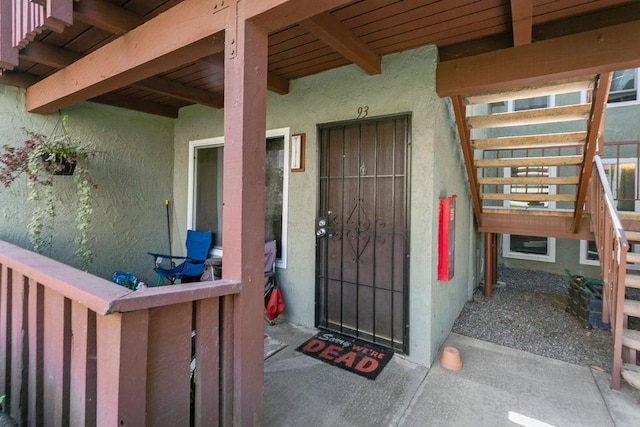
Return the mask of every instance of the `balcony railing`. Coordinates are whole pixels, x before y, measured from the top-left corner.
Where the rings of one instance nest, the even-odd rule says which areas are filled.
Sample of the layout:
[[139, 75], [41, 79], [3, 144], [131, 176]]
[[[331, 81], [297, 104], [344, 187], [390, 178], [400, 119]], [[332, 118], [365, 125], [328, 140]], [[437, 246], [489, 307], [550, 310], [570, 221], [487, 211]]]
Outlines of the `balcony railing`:
[[240, 292], [240, 283], [223, 280], [144, 289], [133, 291], [0, 240], [0, 395], [6, 395], [4, 410], [21, 425], [124, 425], [133, 426], [156, 425], [226, 425], [232, 417], [233, 395], [233, 324], [233, 297]]
[[73, 0], [3, 0], [0, 4], [0, 68], [12, 68], [18, 65], [18, 50], [24, 48], [42, 32], [47, 30], [62, 32], [66, 26], [71, 25], [73, 20]]

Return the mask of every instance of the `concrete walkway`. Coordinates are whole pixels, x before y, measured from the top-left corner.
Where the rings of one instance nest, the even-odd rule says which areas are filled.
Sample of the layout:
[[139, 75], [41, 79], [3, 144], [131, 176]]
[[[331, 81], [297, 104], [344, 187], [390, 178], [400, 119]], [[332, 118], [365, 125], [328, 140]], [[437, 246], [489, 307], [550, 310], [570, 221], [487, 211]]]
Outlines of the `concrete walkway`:
[[609, 390], [609, 374], [592, 369], [535, 355], [451, 333], [445, 344], [459, 349], [463, 362], [463, 370], [447, 371], [436, 361], [429, 370], [396, 355], [374, 382], [297, 352], [295, 348], [318, 331], [285, 323], [265, 327], [265, 351], [264, 426], [524, 426], [528, 427], [565, 426], [640, 426], [640, 405], [636, 403], [637, 393], [625, 385], [622, 391]]

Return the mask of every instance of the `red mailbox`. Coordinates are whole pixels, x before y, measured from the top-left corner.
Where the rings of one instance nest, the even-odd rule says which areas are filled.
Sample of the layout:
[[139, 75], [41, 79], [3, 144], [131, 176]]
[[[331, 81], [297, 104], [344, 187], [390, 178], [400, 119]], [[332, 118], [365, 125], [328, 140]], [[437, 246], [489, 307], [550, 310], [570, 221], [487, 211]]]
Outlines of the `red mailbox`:
[[455, 242], [455, 220], [456, 194], [444, 199], [440, 199], [439, 204], [438, 250], [438, 281], [447, 281], [453, 278], [454, 274]]

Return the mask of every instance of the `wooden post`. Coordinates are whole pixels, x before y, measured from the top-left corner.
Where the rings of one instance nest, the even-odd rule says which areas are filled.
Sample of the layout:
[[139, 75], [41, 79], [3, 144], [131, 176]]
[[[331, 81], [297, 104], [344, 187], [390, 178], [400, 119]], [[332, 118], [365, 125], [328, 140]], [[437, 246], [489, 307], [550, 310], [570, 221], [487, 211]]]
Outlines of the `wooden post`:
[[492, 244], [493, 256], [492, 254], [493, 266], [493, 277], [492, 284], [496, 284], [498, 281], [498, 242], [499, 234], [495, 233], [492, 233], [493, 239]]
[[263, 394], [263, 289], [265, 189], [267, 57], [267, 34], [265, 30], [239, 16], [230, 22], [226, 30], [225, 43], [224, 180], [223, 197], [224, 201], [223, 224], [223, 236], [224, 260], [223, 279], [239, 280], [242, 284], [242, 291], [234, 298], [233, 326], [234, 330], [233, 351], [233, 425], [257, 425], [261, 423]]
[[484, 261], [485, 259], [484, 268], [485, 272], [484, 287], [484, 296], [489, 299], [492, 295], [492, 287], [494, 279], [494, 265], [495, 263], [493, 259], [494, 255], [494, 248], [495, 244], [494, 233], [484, 233], [485, 254]]
[[100, 426], [146, 426], [146, 406], [147, 362], [149, 310], [141, 310], [128, 313], [116, 313], [104, 316], [100, 315], [96, 316], [97, 358], [97, 391], [96, 424]]

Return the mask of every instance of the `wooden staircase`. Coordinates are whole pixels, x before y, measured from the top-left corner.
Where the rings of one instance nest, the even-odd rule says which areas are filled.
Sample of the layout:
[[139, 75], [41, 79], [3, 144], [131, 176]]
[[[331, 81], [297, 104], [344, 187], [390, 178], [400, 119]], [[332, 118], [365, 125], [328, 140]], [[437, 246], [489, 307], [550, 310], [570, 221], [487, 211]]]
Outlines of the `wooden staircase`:
[[[601, 130], [612, 73], [542, 83], [522, 88], [451, 97], [471, 192], [472, 203], [479, 230], [485, 234], [485, 282], [492, 277], [487, 271], [490, 263], [495, 261], [497, 254], [490, 255], [489, 250], [495, 251], [495, 234], [516, 234], [532, 236], [596, 240], [603, 273], [603, 321], [611, 323], [614, 346], [611, 387], [619, 390], [621, 377], [635, 387], [640, 388], [640, 368], [636, 366], [636, 351], [640, 351], [640, 331], [627, 329], [628, 316], [640, 317], [640, 301], [625, 300], [626, 288], [640, 288], [640, 274], [627, 274], [627, 263], [640, 265], [640, 255], [629, 251], [629, 241], [640, 243], [640, 232], [626, 232], [622, 227], [602, 164], [598, 156]], [[577, 93], [590, 102], [531, 109], [505, 109], [504, 105], [513, 105], [519, 100]]]
[[[634, 270], [628, 270], [625, 279], [625, 285], [619, 297], [623, 302], [623, 318], [620, 338], [618, 343], [614, 338], [614, 355], [620, 354], [626, 360], [626, 364], [622, 358], [617, 357], [614, 361], [614, 366], [612, 374], [612, 387], [618, 389], [619, 374], [632, 386], [640, 389], [640, 367], [636, 365], [637, 351], [640, 351], [640, 331], [636, 330], [628, 329], [628, 321], [629, 316], [640, 318], [640, 301], [628, 299], [626, 299], [627, 289], [632, 288], [640, 289], [640, 272], [636, 273], [630, 273]], [[634, 231], [625, 231], [626, 238], [629, 243], [640, 243], [640, 232]], [[628, 264], [634, 264], [640, 267], [640, 254], [632, 252], [627, 252], [626, 260]], [[623, 351], [625, 348], [628, 354], [624, 355]], [[617, 382], [614, 385], [614, 373], [616, 376], [615, 380]], [[622, 364], [620, 368], [616, 365]]]
[[[584, 239], [592, 239], [588, 218], [584, 215], [584, 205], [593, 157], [596, 153], [611, 76], [606, 74], [559, 80], [508, 90], [479, 93], [451, 98], [470, 184], [474, 211], [481, 232], [517, 234], [533, 236]], [[526, 109], [528, 100], [543, 100], [547, 99], [540, 108]], [[567, 105], [557, 105], [551, 100], [589, 101]], [[517, 107], [506, 110], [507, 105]]]

